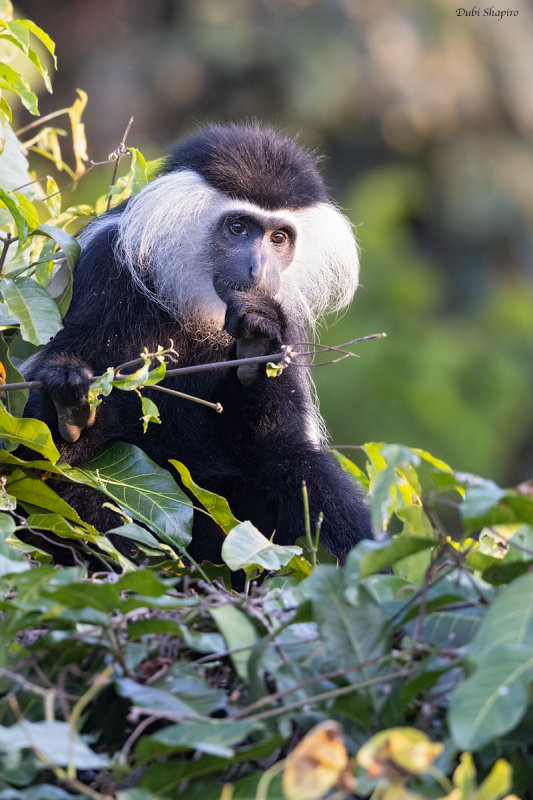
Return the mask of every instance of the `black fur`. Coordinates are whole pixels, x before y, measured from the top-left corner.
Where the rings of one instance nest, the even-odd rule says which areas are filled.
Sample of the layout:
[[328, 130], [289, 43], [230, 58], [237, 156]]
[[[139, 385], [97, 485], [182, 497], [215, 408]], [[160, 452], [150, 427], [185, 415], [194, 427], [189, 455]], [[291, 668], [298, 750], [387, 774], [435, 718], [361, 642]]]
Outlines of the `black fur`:
[[[166, 379], [165, 385], [224, 405], [221, 416], [202, 406], [160, 393], [150, 393], [160, 410], [163, 424], [150, 426], [147, 435], [143, 435], [139, 399], [132, 393], [115, 390], [98, 407], [95, 421], [75, 443], [65, 443], [59, 435], [56, 410], [50, 395], [60, 394], [64, 405], [79, 406], [79, 390], [108, 367], [137, 357], [145, 345], [150, 351], [173, 340], [181, 366], [235, 358], [241, 342], [250, 337], [264, 337], [268, 352], [278, 352], [281, 344], [305, 340], [302, 321], [288, 318], [278, 301], [263, 294], [239, 291], [228, 292], [225, 328], [206, 337], [195, 325], [195, 320], [174, 318], [139, 291], [129, 272], [118, 265], [113, 248], [117, 225], [101, 228], [83, 249], [75, 274], [73, 299], [62, 330], [34, 361], [27, 378], [43, 380], [50, 391], [32, 391], [25, 415], [40, 418], [50, 426], [63, 459], [74, 465], [84, 465], [105, 444], [118, 440], [140, 446], [154, 461], [166, 468], [170, 457], [184, 462], [199, 485], [226, 496], [237, 519], [249, 519], [269, 538], [275, 530], [274, 542], [288, 544], [304, 533], [301, 481], [307, 481], [313, 527], [320, 511], [324, 513], [322, 540], [341, 560], [357, 541], [371, 535], [369, 516], [359, 491], [331, 456], [309, 436], [307, 422], [313, 407], [303, 367], [288, 367], [278, 379], [267, 378], [263, 366], [249, 386], [231, 369]], [[271, 207], [283, 202], [295, 207], [323, 197], [325, 190], [310, 160], [293, 144], [267, 131], [262, 140], [257, 128], [245, 128], [243, 134], [250, 160], [242, 167], [243, 189], [225, 177], [222, 184], [231, 192]], [[202, 160], [210, 134], [203, 132], [175, 151], [171, 166], [194, 165], [216, 185], [233, 157], [231, 145], [238, 146], [234, 128], [211, 130], [211, 156]], [[100, 507], [105, 498], [86, 489], [68, 485], [62, 492], [84, 518], [104, 531], [117, 523], [116, 516]], [[224, 534], [202, 513], [195, 518], [191, 553], [198, 559], [218, 560]], [[285, 183], [281, 179], [286, 160], [274, 165], [271, 183], [265, 177], [270, 157], [275, 153], [294, 156]], [[251, 186], [251, 170], [257, 165], [265, 185]], [[302, 184], [302, 195], [292, 194], [292, 179]], [[222, 141], [230, 147], [226, 161], [220, 154]]]
[[274, 130], [252, 124], [248, 125], [209, 126], [197, 133], [193, 134], [176, 147], [168, 160], [164, 171], [169, 172], [179, 169], [190, 169], [198, 173], [212, 186], [234, 199], [247, 200], [268, 210], [283, 209], [300, 209], [328, 200], [326, 189], [312, 156], [297, 145], [294, 140], [282, 137]]

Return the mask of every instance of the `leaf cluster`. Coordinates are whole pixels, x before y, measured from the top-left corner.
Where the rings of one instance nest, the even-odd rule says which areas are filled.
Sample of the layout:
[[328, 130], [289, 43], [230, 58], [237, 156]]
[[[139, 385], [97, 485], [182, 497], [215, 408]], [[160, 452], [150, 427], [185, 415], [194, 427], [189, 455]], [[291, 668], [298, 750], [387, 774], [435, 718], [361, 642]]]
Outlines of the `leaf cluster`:
[[[184, 797], [227, 797], [306, 797], [292, 794], [290, 749], [311, 727], [334, 720], [340, 727], [347, 763], [332, 776], [347, 797], [346, 774], [362, 794], [433, 797], [479, 785], [479, 797], [496, 798], [521, 789], [533, 765], [527, 729], [531, 706], [529, 687], [533, 679], [533, 575], [533, 502], [527, 494], [459, 473], [426, 452], [394, 445], [366, 444], [364, 469], [340, 455], [342, 465], [367, 487], [373, 513], [386, 538], [359, 543], [341, 569], [319, 548], [316, 567], [305, 536], [293, 547], [274, 546], [248, 522], [235, 519], [226, 501], [194, 484], [185, 466], [173, 461], [183, 485], [220, 527], [224, 565], [192, 564], [186, 556], [193, 508], [171, 475], [132, 446], [116, 445], [81, 471], [58, 461], [56, 449], [42, 422], [12, 418], [5, 410], [0, 423], [7, 439], [33, 448], [41, 460], [23, 461], [5, 450], [0, 456], [12, 471], [4, 478], [0, 557], [1, 625], [0, 790], [31, 798], [37, 784], [42, 797], [76, 796], [129, 798]], [[53, 479], [78, 482], [102, 491], [125, 521], [113, 532], [136, 544], [137, 556], [127, 559], [99, 532], [87, 524], [41, 479], [46, 471]], [[54, 567], [45, 551], [51, 534], [80, 555], [77, 567]], [[248, 581], [244, 593], [231, 589], [230, 570], [244, 570]], [[99, 576], [87, 573], [86, 558], [100, 559]], [[456, 525], [462, 536], [447, 534]], [[446, 517], [453, 505], [454, 521]]]

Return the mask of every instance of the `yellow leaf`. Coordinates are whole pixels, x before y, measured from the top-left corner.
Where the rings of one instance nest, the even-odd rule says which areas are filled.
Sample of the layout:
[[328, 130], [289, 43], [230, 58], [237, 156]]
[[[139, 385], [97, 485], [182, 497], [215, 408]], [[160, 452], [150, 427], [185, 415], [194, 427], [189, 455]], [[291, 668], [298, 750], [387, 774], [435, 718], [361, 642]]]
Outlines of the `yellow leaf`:
[[[328, 720], [314, 727], [291, 752], [286, 761], [282, 784], [283, 791], [287, 800], [319, 800], [340, 781], [346, 788], [346, 783], [352, 777], [348, 770], [348, 757], [343, 740], [341, 724]], [[351, 782], [354, 789], [355, 783], [353, 778]]]
[[374, 778], [386, 777], [393, 780], [408, 775], [417, 775], [424, 774], [443, 750], [442, 744], [432, 743], [424, 733], [413, 728], [401, 727], [383, 731], [373, 736], [359, 751], [357, 755], [357, 762], [366, 769], [369, 777]]
[[414, 741], [412, 736], [401, 730], [393, 730], [390, 735], [389, 744], [391, 757], [395, 764], [403, 769], [411, 775], [420, 775], [425, 773], [435, 760], [443, 751], [443, 744], [439, 743], [434, 743], [425, 737]]
[[88, 96], [83, 90], [77, 89], [78, 97], [68, 111], [71, 124], [72, 131], [74, 155], [76, 160], [75, 171], [75, 176], [78, 177], [84, 173], [85, 169], [84, 162], [88, 161], [87, 148], [84, 125], [81, 121], [82, 114], [87, 104]]

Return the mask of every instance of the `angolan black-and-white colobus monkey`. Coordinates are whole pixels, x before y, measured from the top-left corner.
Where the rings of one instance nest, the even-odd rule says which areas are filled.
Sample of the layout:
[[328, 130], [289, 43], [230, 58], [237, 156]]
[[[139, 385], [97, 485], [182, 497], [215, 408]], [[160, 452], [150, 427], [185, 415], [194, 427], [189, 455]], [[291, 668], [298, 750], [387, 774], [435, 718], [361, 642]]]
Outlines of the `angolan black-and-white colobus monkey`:
[[[307, 367], [291, 366], [275, 379], [267, 378], [264, 367], [229, 369], [168, 379], [164, 385], [223, 404], [223, 414], [158, 392], [156, 400], [163, 421], [143, 435], [139, 400], [131, 392], [113, 391], [98, 408], [93, 422], [85, 400], [90, 381], [108, 367], [136, 358], [145, 346], [152, 351], [173, 341], [181, 366], [280, 351], [280, 345], [306, 341], [321, 313], [345, 306], [352, 298], [358, 280], [358, 252], [350, 224], [329, 198], [313, 157], [288, 138], [254, 124], [204, 127], [174, 148], [159, 177], [123, 205], [96, 219], [80, 235], [82, 251], [75, 273], [73, 299], [62, 330], [36, 358], [27, 377], [44, 381], [47, 391], [33, 392], [26, 413], [49, 423], [65, 460], [74, 465], [84, 465], [104, 444], [118, 440], [139, 445], [154, 461], [167, 468], [170, 457], [185, 462], [197, 483], [226, 497], [236, 518], [251, 520], [264, 534], [280, 544], [292, 543], [304, 533], [302, 481], [307, 481], [312, 525], [323, 511], [321, 539], [341, 560], [356, 542], [371, 535], [369, 515], [359, 490], [337, 465], [323, 444], [323, 424], [312, 398]], [[63, 493], [84, 518], [104, 530], [118, 523], [101, 504], [104, 498], [91, 490], [70, 486]], [[196, 515], [191, 555], [216, 560], [224, 534], [204, 513]]]

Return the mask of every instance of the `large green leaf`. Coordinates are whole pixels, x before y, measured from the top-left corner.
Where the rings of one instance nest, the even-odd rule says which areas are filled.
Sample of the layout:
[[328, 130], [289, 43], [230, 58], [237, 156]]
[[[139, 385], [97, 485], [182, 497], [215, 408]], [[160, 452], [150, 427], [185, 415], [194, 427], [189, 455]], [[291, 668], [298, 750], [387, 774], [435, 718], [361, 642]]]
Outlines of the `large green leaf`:
[[0, 726], [0, 741], [1, 749], [10, 752], [14, 752], [33, 747], [38, 748], [48, 763], [53, 765], [68, 766], [71, 762], [78, 770], [91, 769], [99, 769], [108, 765], [108, 757], [92, 752], [80, 737], [76, 736], [69, 724], [64, 722], [31, 722], [25, 719], [24, 722], [8, 727]]
[[492, 481], [480, 479], [477, 486], [467, 489], [464, 500], [461, 506], [461, 514], [464, 519], [476, 519], [481, 517], [485, 514], [504, 497], [505, 491]]
[[129, 700], [133, 705], [150, 708], [155, 711], [161, 711], [173, 716], [177, 719], [184, 717], [190, 719], [198, 716], [192, 707], [178, 697], [160, 689], [138, 683], [130, 678], [120, 678], [115, 683], [117, 690], [121, 695]]
[[59, 453], [53, 441], [49, 428], [41, 421], [29, 418], [27, 419], [22, 419], [12, 416], [0, 402], [0, 437], [20, 445], [23, 445], [38, 452], [47, 459], [54, 463], [59, 460]]
[[456, 747], [460, 750], [478, 750], [492, 740], [497, 738], [514, 729], [525, 713], [529, 704], [529, 687], [533, 678], [533, 647], [522, 645], [502, 645], [491, 651], [491, 660], [482, 664], [471, 676], [456, 688], [451, 697], [448, 719], [451, 733]]
[[74, 522], [82, 524], [79, 516], [76, 511], [39, 477], [31, 475], [20, 469], [16, 469], [8, 476], [7, 485], [8, 492], [24, 503], [50, 511]]
[[458, 746], [465, 749], [477, 749], [491, 740], [513, 729], [525, 712], [529, 702], [528, 686], [533, 678], [533, 574], [527, 573], [503, 588], [487, 612], [471, 645], [469, 657], [476, 665], [474, 673], [453, 692], [451, 699], [449, 717], [451, 731]]
[[[313, 573], [304, 583], [312, 602], [314, 619], [318, 626], [320, 635], [325, 651], [330, 655], [332, 663], [340, 667], [354, 665], [378, 658], [386, 653], [390, 645], [391, 632], [383, 611], [363, 585], [357, 593], [350, 595], [346, 582], [348, 570], [341, 571], [331, 565], [324, 565], [315, 569]], [[359, 668], [356, 665], [350, 675], [353, 680], [366, 680], [376, 675], [380, 665], [373, 664]], [[375, 704], [378, 698], [370, 692]]]
[[234, 517], [225, 498], [219, 495], [199, 487], [192, 479], [190, 472], [186, 466], [178, 461], [171, 459], [170, 462], [177, 470], [184, 485], [204, 506], [208, 512], [226, 534], [236, 525], [238, 525], [240, 521]]
[[112, 445], [89, 463], [87, 471], [97, 482], [100, 490], [130, 512], [136, 519], [148, 525], [163, 541], [176, 547], [181, 551], [191, 542], [191, 534], [193, 511], [192, 504], [168, 472], [151, 460], [140, 448], [124, 443], [117, 443]]
[[26, 277], [13, 278], [15, 279], [4, 278], [1, 285], [3, 297], [11, 313], [18, 317], [21, 327], [22, 338], [35, 345], [46, 344], [62, 327], [61, 318], [56, 305], [48, 292], [33, 279]]
[[520, 577], [501, 590], [496, 599], [485, 615], [471, 648], [469, 655], [470, 659], [481, 665], [493, 659], [492, 651], [504, 645], [524, 645], [533, 648], [533, 574], [529, 573]]
[[136, 753], [140, 761], [145, 761], [173, 753], [191, 750], [196, 750], [226, 759], [232, 759], [235, 754], [233, 747], [244, 739], [261, 725], [254, 721], [237, 721], [213, 719], [209, 722], [199, 721], [170, 726], [155, 734], [140, 741]]
[[48, 224], [42, 224], [33, 232], [36, 234], [42, 234], [54, 240], [59, 246], [64, 254], [68, 264], [72, 271], [75, 268], [81, 249], [79, 242], [73, 235], [62, 229]]
[[273, 544], [248, 520], [233, 527], [229, 532], [224, 540], [222, 547], [222, 558], [229, 568], [234, 571], [251, 567], [259, 567], [269, 570], [276, 570], [290, 562], [293, 557], [301, 555], [302, 549], [296, 546], [282, 546]]

